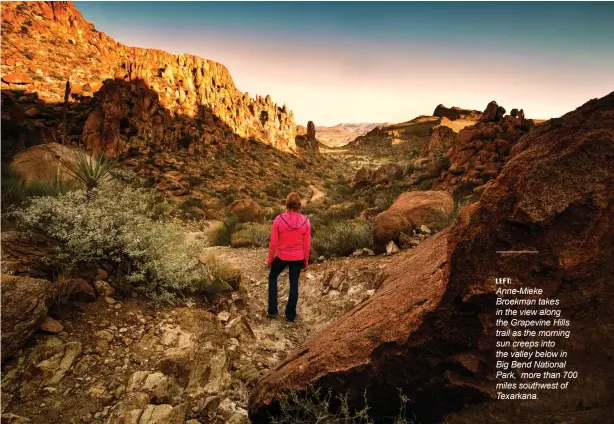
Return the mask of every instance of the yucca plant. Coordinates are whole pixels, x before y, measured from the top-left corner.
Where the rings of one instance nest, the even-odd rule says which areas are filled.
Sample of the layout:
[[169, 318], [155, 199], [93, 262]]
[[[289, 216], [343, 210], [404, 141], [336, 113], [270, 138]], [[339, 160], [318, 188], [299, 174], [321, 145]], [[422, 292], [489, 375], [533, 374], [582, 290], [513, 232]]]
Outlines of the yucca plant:
[[74, 154], [71, 160], [62, 160], [62, 163], [66, 169], [67, 173], [76, 180], [82, 183], [88, 191], [89, 190], [97, 187], [102, 183], [112, 178], [111, 172], [117, 167], [117, 163], [101, 154], [96, 154], [89, 156], [80, 150]]

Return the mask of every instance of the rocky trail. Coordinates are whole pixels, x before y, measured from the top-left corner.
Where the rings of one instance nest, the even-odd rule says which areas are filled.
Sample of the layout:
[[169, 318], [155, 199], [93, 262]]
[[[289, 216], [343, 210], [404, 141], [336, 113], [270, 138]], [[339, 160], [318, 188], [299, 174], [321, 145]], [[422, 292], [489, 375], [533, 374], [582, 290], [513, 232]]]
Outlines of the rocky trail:
[[[20, 423], [100, 423], [109, 424], [132, 423], [143, 424], [166, 423], [247, 423], [247, 400], [255, 383], [315, 332], [374, 293], [381, 270], [392, 259], [388, 257], [359, 256], [326, 261], [312, 265], [302, 273], [299, 288], [298, 318], [296, 324], [287, 323], [282, 316], [272, 320], [266, 316], [268, 273], [265, 248], [236, 249], [218, 246], [205, 248], [204, 253], [242, 272], [240, 289], [212, 302], [202, 298], [189, 299], [184, 307], [154, 308], [141, 298], [120, 298], [102, 294], [92, 302], [74, 302], [52, 310], [40, 331], [14, 358], [5, 363], [2, 383], [3, 401], [3, 422]], [[279, 307], [282, 312], [288, 293], [287, 270], [279, 278]]]

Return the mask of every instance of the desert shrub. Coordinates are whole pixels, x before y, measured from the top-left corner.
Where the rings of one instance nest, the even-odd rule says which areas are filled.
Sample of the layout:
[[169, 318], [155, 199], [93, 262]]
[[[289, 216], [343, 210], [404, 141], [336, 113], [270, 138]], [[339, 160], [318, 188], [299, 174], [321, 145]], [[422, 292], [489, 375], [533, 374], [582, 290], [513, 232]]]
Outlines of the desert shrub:
[[186, 180], [192, 186], [200, 186], [204, 182], [202, 178], [193, 176], [188, 176]]
[[471, 199], [465, 198], [461, 199], [460, 199], [455, 202], [455, 207], [452, 215], [450, 219], [447, 224], [448, 225], [453, 225], [457, 223], [459, 219], [459, 217], [461, 210], [472, 203]]
[[28, 181], [18, 172], [7, 165], [2, 165], [1, 188], [1, 199], [3, 209], [20, 204], [29, 198], [45, 196], [57, 196], [77, 188], [77, 184], [72, 180], [68, 180], [60, 174], [57, 174], [45, 181]]
[[373, 246], [372, 235], [372, 224], [368, 221], [358, 221], [341, 220], [337, 221], [333, 221], [324, 227], [316, 230], [312, 243], [313, 251], [315, 256], [323, 255], [328, 257], [333, 256], [344, 256], [349, 255], [355, 250], [361, 248], [370, 248]]
[[426, 179], [422, 181], [417, 185], [417, 190], [431, 190], [433, 183], [434, 183], [434, 179]]
[[177, 222], [165, 220], [168, 212], [165, 204], [156, 199], [152, 191], [134, 188], [113, 182], [88, 190], [77, 190], [55, 197], [42, 197], [33, 199], [29, 204], [14, 211], [11, 216], [23, 227], [41, 232], [61, 242], [57, 258], [57, 262], [77, 268], [80, 264], [104, 263], [115, 268], [117, 274], [123, 276], [136, 292], [140, 292], [159, 302], [175, 302], [181, 295], [200, 290], [212, 280], [211, 271], [197, 260], [199, 246], [194, 242], [186, 242], [184, 228]]
[[[292, 424], [296, 423], [309, 424], [317, 424], [321, 423], [332, 424], [374, 424], [375, 422], [369, 415], [369, 409], [365, 392], [364, 399], [364, 406], [358, 410], [350, 407], [347, 394], [334, 397], [331, 390], [325, 392], [318, 388], [309, 387], [305, 392], [289, 391], [279, 401], [280, 413], [271, 419], [271, 424]], [[386, 422], [397, 424], [411, 424], [415, 422], [407, 419], [406, 405], [409, 399], [400, 393], [400, 403], [399, 412], [396, 417], [386, 417]]]
[[201, 258], [207, 265], [211, 274], [211, 281], [204, 290], [206, 293], [215, 294], [228, 291], [232, 289], [238, 289], [241, 281], [242, 275], [241, 271], [233, 266], [228, 262], [212, 253], [207, 253]]
[[222, 246], [230, 246], [232, 241], [231, 237], [234, 232], [237, 231], [240, 226], [239, 220], [237, 216], [233, 215], [227, 215], [221, 225], [213, 234], [211, 242], [213, 245]]
[[267, 224], [253, 223], [244, 223], [246, 224], [241, 224], [239, 229], [231, 235], [231, 245], [236, 248], [241, 247], [267, 247], [270, 239], [271, 226]]
[[323, 228], [335, 221], [351, 219], [358, 217], [365, 207], [362, 201], [358, 201], [346, 207], [338, 209], [323, 209], [319, 207], [309, 207], [303, 208], [303, 213], [309, 217], [312, 229], [317, 232], [319, 228]]
[[188, 197], [184, 202], [179, 205], [179, 209], [184, 210], [188, 210], [192, 208], [193, 207], [201, 208], [202, 209], [206, 209], [206, 207], [202, 201], [202, 199], [198, 197]]

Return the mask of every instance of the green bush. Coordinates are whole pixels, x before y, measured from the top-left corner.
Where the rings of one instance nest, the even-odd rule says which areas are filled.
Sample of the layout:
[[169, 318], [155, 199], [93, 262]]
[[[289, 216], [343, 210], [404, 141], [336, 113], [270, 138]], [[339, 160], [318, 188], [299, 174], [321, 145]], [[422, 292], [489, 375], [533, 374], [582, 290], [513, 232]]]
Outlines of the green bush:
[[225, 218], [221, 226], [213, 233], [213, 237], [211, 241], [213, 245], [222, 246], [230, 246], [232, 241], [231, 237], [233, 233], [239, 229], [240, 225], [238, 217], [234, 215], [229, 215], [225, 217]]
[[338, 256], [347, 256], [357, 249], [362, 248], [372, 248], [373, 244], [372, 235], [372, 224], [368, 221], [356, 221], [340, 220], [338, 221], [333, 221], [323, 228], [318, 228], [315, 233], [312, 243], [313, 252], [315, 256], [323, 255], [329, 257], [333, 255]]
[[78, 184], [73, 181], [65, 179], [61, 174], [57, 174], [48, 180], [44, 181], [28, 181], [18, 172], [7, 165], [3, 165], [1, 179], [2, 207], [5, 211], [8, 207], [19, 205], [30, 197], [53, 196], [66, 193], [76, 188]]
[[364, 202], [359, 201], [339, 209], [323, 209], [318, 207], [314, 208], [309, 208], [307, 207], [303, 209], [303, 213], [309, 217], [313, 231], [315, 231], [326, 226], [332, 222], [335, 221], [352, 219], [358, 217], [365, 208]]
[[270, 239], [271, 226], [266, 224], [251, 223], [240, 224], [240, 228], [231, 235], [231, 246], [236, 248], [243, 247], [267, 247]]
[[[359, 410], [350, 408], [347, 394], [333, 398], [332, 390], [325, 393], [319, 388], [309, 387], [306, 392], [290, 391], [279, 400], [280, 412], [277, 416], [271, 418], [271, 424], [318, 424], [322, 423], [331, 424], [374, 424], [375, 422], [369, 415], [369, 408], [366, 398], [366, 392], [364, 398], [364, 406]], [[396, 417], [387, 417], [386, 421], [395, 424], [410, 424], [414, 422], [407, 419], [406, 405], [409, 399], [400, 393], [400, 403], [399, 412]]]
[[125, 278], [135, 291], [143, 293], [157, 301], [167, 303], [176, 301], [181, 295], [203, 290], [213, 279], [210, 269], [198, 261], [199, 245], [185, 241], [185, 230], [179, 223], [165, 220], [169, 209], [155, 197], [153, 191], [133, 188], [114, 181], [89, 190], [77, 190], [59, 196], [34, 198], [28, 205], [13, 212], [11, 216], [23, 227], [41, 232], [61, 242], [57, 257], [58, 265], [62, 264], [75, 268], [83, 264], [104, 263], [115, 268], [117, 274]]

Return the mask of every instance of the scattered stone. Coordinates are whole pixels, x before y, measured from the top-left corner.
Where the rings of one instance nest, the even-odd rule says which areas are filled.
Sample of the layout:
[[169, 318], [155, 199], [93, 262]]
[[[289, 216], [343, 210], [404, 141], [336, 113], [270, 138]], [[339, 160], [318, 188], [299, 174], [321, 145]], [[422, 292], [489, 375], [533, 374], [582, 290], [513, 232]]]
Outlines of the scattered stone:
[[236, 215], [238, 219], [242, 222], [249, 222], [257, 220], [262, 214], [262, 208], [255, 202], [251, 199], [247, 198], [233, 201], [228, 208], [229, 213]]
[[57, 334], [63, 331], [64, 327], [63, 326], [60, 322], [56, 320], [51, 317], [47, 316], [43, 321], [40, 326], [40, 330], [50, 333]]
[[365, 248], [355, 250], [352, 254], [352, 256], [374, 256], [375, 254], [371, 249]]
[[220, 404], [221, 400], [221, 396], [210, 396], [205, 399], [204, 404], [202, 408], [199, 412], [200, 416], [207, 417], [215, 414]]
[[74, 278], [63, 282], [63, 285], [68, 294], [68, 299], [83, 302], [90, 302], [95, 300], [96, 296], [95, 292], [93, 288], [85, 279], [81, 278]]
[[386, 254], [391, 255], [395, 254], [400, 252], [400, 250], [393, 240], [391, 240], [386, 246]]
[[421, 225], [419, 228], [420, 232], [424, 234], [431, 234], [431, 230], [425, 225]]
[[227, 311], [223, 311], [219, 313], [218, 313], [217, 317], [220, 322], [224, 324], [225, 324], [229, 321], [230, 317], [230, 313]]
[[246, 412], [234, 412], [226, 422], [226, 424], [249, 424], [249, 420], [248, 416]]
[[100, 297], [111, 297], [115, 294], [115, 290], [111, 285], [106, 282], [102, 280], [98, 280], [94, 282], [94, 288], [96, 292], [96, 294]]
[[27, 424], [31, 422], [31, 420], [27, 418], [11, 413], [8, 413], [4, 414], [4, 413], [0, 416], [2, 423], [7, 424]]
[[43, 361], [36, 366], [41, 370], [43, 377], [45, 386], [50, 386], [58, 384], [64, 377], [69, 370], [76, 359], [81, 355], [82, 349], [82, 344], [79, 342], [70, 342], [63, 345], [61, 351], [50, 358]]
[[257, 339], [248, 321], [243, 316], [239, 316], [230, 321], [226, 326], [225, 330], [228, 335], [227, 337], [240, 339], [244, 338], [251, 339]]
[[104, 299], [106, 303], [110, 305], [115, 304], [115, 299], [111, 297], [105, 296]]

